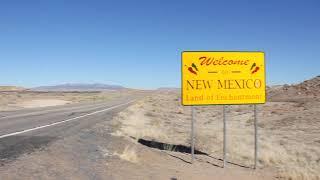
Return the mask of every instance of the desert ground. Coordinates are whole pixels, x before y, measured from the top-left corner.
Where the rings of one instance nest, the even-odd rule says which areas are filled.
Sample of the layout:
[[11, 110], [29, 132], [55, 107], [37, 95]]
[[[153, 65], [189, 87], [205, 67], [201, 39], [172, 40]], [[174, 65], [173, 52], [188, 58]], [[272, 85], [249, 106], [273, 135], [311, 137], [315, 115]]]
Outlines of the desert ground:
[[[125, 109], [110, 113], [106, 113], [90, 118], [84, 118], [70, 125], [78, 128], [67, 132], [67, 127], [55, 129], [50, 137], [41, 135], [47, 134], [51, 131], [42, 130], [31, 136], [21, 136], [22, 140], [27, 137], [32, 139], [39, 138], [52, 138], [34, 149], [31, 139], [25, 147], [31, 150], [21, 153], [8, 161], [0, 161], [0, 179], [53, 179], [124, 179], [167, 179], [172, 180], [197, 179], [221, 179], [225, 180], [240, 179], [246, 180], [261, 179], [320, 180], [320, 76], [299, 84], [268, 87], [268, 103], [258, 106], [258, 132], [259, 139], [258, 168], [253, 170], [254, 147], [253, 105], [247, 105], [227, 106], [227, 166], [223, 169], [222, 164], [223, 125], [222, 118], [222, 106], [196, 106], [195, 143], [196, 152], [194, 164], [189, 163], [191, 159], [190, 152], [191, 110], [189, 106], [182, 106], [180, 100], [180, 89], [163, 89], [146, 93]], [[1, 111], [12, 111], [62, 103], [73, 103], [109, 101], [137, 91], [127, 91], [101, 92], [47, 92], [43, 93], [35, 92], [1, 92]], [[85, 123], [79, 126], [80, 121]]]
[[[211, 179], [215, 177], [220, 179], [227, 178], [227, 173], [234, 173], [237, 177], [245, 179], [273, 179], [277, 178], [284, 179], [320, 179], [320, 76], [303, 83], [291, 86], [287, 85], [268, 88], [268, 102], [263, 105], [258, 105], [258, 131], [259, 135], [258, 170], [252, 170], [254, 155], [253, 105], [228, 106], [227, 117], [227, 157], [228, 163], [225, 171], [222, 167], [223, 124], [222, 119], [222, 106], [210, 106], [196, 107], [196, 145], [196, 149], [207, 154], [205, 155], [196, 155], [196, 161], [193, 167], [189, 165], [190, 155], [186, 153], [172, 152], [173, 151], [180, 151], [178, 145], [190, 146], [190, 138], [191, 108], [181, 106], [179, 90], [167, 90], [159, 91], [135, 104], [114, 118], [114, 136], [126, 137], [133, 142], [124, 148], [123, 153], [119, 157], [137, 165], [135, 167], [141, 166], [142, 163], [147, 167], [159, 166], [165, 173], [176, 168], [183, 173], [176, 173], [177, 179]], [[149, 142], [148, 146], [161, 149], [165, 152], [182, 160], [177, 164], [169, 160], [163, 165], [157, 163], [158, 157], [139, 152], [141, 148], [140, 142]], [[123, 174], [127, 175], [131, 173], [130, 169]], [[235, 177], [229, 174], [232, 180]]]

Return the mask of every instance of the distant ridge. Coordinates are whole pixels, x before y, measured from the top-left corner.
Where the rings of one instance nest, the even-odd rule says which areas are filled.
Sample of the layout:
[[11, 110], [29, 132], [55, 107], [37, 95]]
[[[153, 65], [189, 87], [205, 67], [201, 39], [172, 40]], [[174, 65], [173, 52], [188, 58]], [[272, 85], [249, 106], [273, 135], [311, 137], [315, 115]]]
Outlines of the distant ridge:
[[110, 85], [97, 83], [91, 84], [72, 83], [69, 83], [65, 84], [50, 86], [43, 86], [37, 87], [30, 89], [33, 91], [111, 91], [115, 90], [126, 89], [122, 86], [118, 85]]
[[156, 90], [161, 91], [177, 91], [182, 90], [180, 88], [172, 87], [161, 87]]

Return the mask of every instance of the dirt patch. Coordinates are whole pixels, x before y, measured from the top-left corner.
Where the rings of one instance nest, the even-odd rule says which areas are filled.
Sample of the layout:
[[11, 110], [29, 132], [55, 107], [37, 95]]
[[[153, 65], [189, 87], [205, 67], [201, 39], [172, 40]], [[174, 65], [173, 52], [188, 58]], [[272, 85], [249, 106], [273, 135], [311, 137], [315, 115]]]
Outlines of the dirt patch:
[[26, 108], [32, 108], [45, 107], [54, 106], [63, 105], [71, 103], [71, 101], [60, 100], [56, 99], [39, 99], [35, 100], [31, 100], [22, 102], [16, 105], [16, 106]]

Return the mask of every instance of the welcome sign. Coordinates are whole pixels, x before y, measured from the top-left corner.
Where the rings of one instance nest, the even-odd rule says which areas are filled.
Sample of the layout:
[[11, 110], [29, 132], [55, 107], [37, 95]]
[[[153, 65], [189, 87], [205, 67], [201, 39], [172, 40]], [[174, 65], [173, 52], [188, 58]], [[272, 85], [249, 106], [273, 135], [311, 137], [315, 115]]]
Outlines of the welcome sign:
[[218, 52], [218, 51], [209, 52], [205, 51], [184, 51], [182, 54], [182, 105], [199, 105], [222, 104], [260, 104], [266, 102], [265, 62], [264, 52], [247, 52], [225, 51]]

